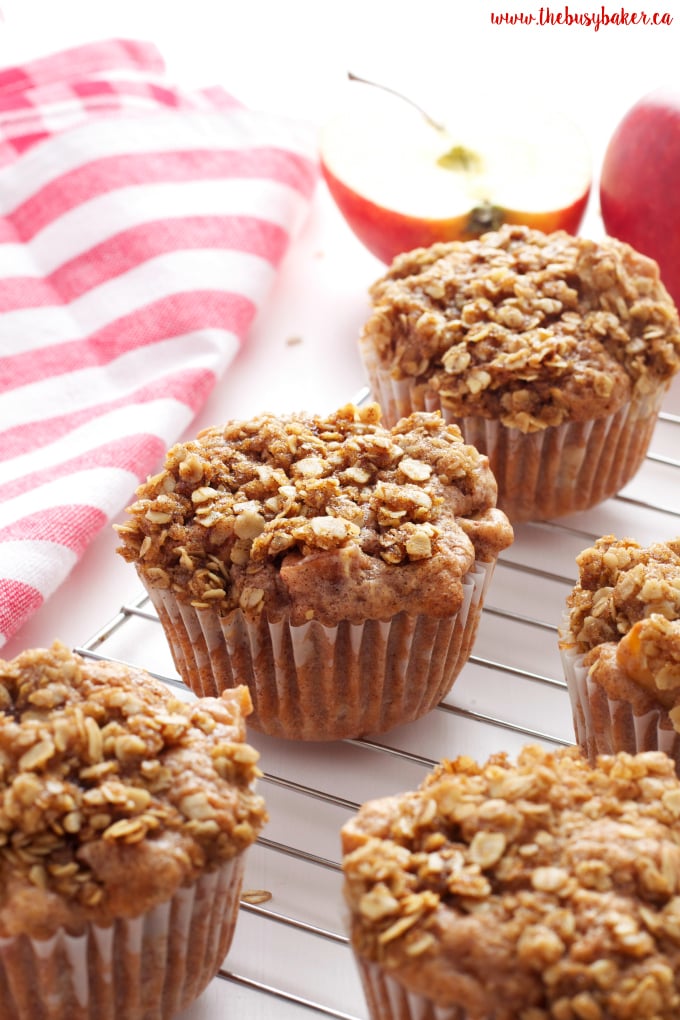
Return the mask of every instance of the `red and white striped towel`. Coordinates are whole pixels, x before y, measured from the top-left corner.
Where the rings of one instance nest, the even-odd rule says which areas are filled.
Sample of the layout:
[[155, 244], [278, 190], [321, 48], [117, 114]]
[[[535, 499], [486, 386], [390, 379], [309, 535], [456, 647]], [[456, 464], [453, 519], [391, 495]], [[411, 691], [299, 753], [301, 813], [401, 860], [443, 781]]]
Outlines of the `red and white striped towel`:
[[232, 359], [266, 296], [284, 252], [304, 219], [318, 176], [314, 136], [310, 126], [246, 109], [220, 89], [186, 92], [165, 81], [163, 62], [153, 45], [114, 39], [91, 44], [0, 72], [0, 647], [59, 586], [90, 541], [125, 506], [138, 482], [157, 468], [165, 450], [184, 430]]

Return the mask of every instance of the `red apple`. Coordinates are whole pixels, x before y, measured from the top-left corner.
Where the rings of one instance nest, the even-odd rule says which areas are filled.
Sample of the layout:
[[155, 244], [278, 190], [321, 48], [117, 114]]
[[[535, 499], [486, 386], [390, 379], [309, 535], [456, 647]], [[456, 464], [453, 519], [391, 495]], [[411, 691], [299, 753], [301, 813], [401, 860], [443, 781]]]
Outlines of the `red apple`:
[[626, 114], [614, 132], [605, 151], [600, 178], [600, 202], [603, 221], [608, 234], [628, 243], [643, 254], [650, 256], [658, 262], [662, 279], [676, 304], [680, 304], [680, 91], [656, 90], [641, 98]]
[[384, 263], [389, 263], [398, 253], [439, 241], [465, 240], [506, 223], [522, 223], [548, 232], [560, 228], [576, 234], [584, 215], [591, 187], [591, 154], [588, 140], [567, 117], [527, 107], [511, 118], [481, 107], [461, 112], [444, 127], [436, 123], [407, 100], [369, 85], [358, 85], [360, 98], [324, 125], [320, 138], [320, 159], [325, 180], [338, 207], [359, 240]]

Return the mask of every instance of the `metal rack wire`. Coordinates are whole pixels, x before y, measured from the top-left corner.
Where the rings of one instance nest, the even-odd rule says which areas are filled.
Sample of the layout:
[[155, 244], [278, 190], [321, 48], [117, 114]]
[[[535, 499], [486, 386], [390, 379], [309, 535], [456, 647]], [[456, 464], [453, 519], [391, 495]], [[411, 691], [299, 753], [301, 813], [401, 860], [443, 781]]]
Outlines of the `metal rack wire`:
[[[564, 520], [519, 525], [514, 543], [498, 561], [472, 655], [445, 701], [425, 718], [375, 739], [350, 740], [328, 745], [299, 745], [250, 733], [249, 740], [260, 749], [264, 775], [260, 786], [267, 800], [271, 822], [250, 854], [236, 938], [222, 970], [199, 1002], [183, 1015], [183, 1020], [213, 1020], [225, 1016], [297, 1018], [313, 1016], [347, 1020], [364, 1020], [366, 1010], [345, 932], [341, 891], [339, 828], [365, 799], [413, 788], [440, 758], [467, 752], [480, 760], [500, 749], [512, 754], [527, 742], [556, 746], [573, 743], [571, 714], [559, 660], [556, 634], [566, 595], [574, 582], [576, 554], [603, 534], [634, 537], [643, 544], [680, 534], [680, 390], [670, 394], [656, 430], [650, 453], [635, 479], [623, 492], [590, 511]], [[114, 659], [143, 667], [185, 696], [190, 696], [174, 669], [156, 614], [141, 592], [77, 649], [83, 656]]]

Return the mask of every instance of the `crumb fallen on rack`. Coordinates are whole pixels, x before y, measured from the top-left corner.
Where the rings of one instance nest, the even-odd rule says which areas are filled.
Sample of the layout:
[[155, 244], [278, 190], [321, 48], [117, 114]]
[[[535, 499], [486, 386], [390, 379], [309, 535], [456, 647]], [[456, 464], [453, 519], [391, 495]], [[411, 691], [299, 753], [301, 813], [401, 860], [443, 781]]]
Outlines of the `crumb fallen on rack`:
[[262, 889], [244, 890], [241, 895], [241, 902], [253, 905], [257, 905], [268, 902], [272, 899], [272, 894], [270, 891]]

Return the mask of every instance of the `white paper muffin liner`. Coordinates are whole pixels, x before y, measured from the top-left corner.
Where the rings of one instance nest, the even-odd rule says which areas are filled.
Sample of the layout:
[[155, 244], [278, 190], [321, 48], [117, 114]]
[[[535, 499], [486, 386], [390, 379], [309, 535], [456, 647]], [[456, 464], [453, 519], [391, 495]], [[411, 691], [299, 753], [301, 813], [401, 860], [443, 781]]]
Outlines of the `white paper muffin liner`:
[[573, 422], [527, 434], [494, 421], [476, 416], [457, 418], [442, 404], [438, 393], [410, 380], [397, 380], [364, 351], [364, 358], [374, 398], [381, 406], [385, 423], [390, 427], [400, 418], [417, 411], [440, 410], [444, 419], [459, 425], [465, 441], [487, 455], [498, 486], [498, 505], [514, 523], [556, 517], [588, 509], [619, 492], [637, 472], [648, 450], [666, 387], [662, 386], [655, 392], [627, 403], [612, 415], [584, 422]]
[[667, 711], [662, 707], [637, 715], [629, 702], [609, 697], [605, 689], [591, 678], [589, 669], [583, 664], [584, 655], [561, 645], [560, 653], [572, 709], [576, 742], [585, 756], [594, 764], [597, 755], [624, 752], [634, 754], [644, 751], [660, 750], [669, 755], [680, 769], [680, 735], [674, 730]]
[[0, 1016], [5, 1020], [169, 1020], [193, 1002], [216, 975], [231, 944], [237, 919], [244, 867], [244, 852], [214, 871], [204, 875], [192, 886], [178, 890], [172, 898], [138, 918], [116, 920], [110, 928], [89, 924], [84, 933], [74, 937], [61, 929], [52, 937], [43, 941], [23, 936], [0, 938]]
[[457, 614], [441, 618], [400, 613], [388, 621], [369, 620], [356, 624], [345, 620], [330, 628], [314, 620], [295, 627], [286, 620], [269, 621], [264, 612], [256, 622], [249, 622], [239, 608], [222, 617], [213, 609], [195, 609], [165, 589], [147, 589], [161, 621], [178, 671], [185, 683], [199, 696], [218, 696], [221, 691], [243, 682], [249, 687], [254, 709], [248, 720], [249, 727], [279, 737], [304, 740], [337, 740], [386, 731], [423, 715], [444, 698], [469, 656], [475, 638], [482, 606], [495, 563], [477, 563], [464, 579], [464, 601]]
[[[363, 960], [354, 954], [369, 1011], [370, 1020], [468, 1020], [469, 1014], [463, 1007], [454, 1005], [449, 1006], [437, 1005], [429, 998], [408, 990], [378, 964]], [[476, 1013], [473, 1020], [494, 1020], [493, 1014], [485, 1018]]]

